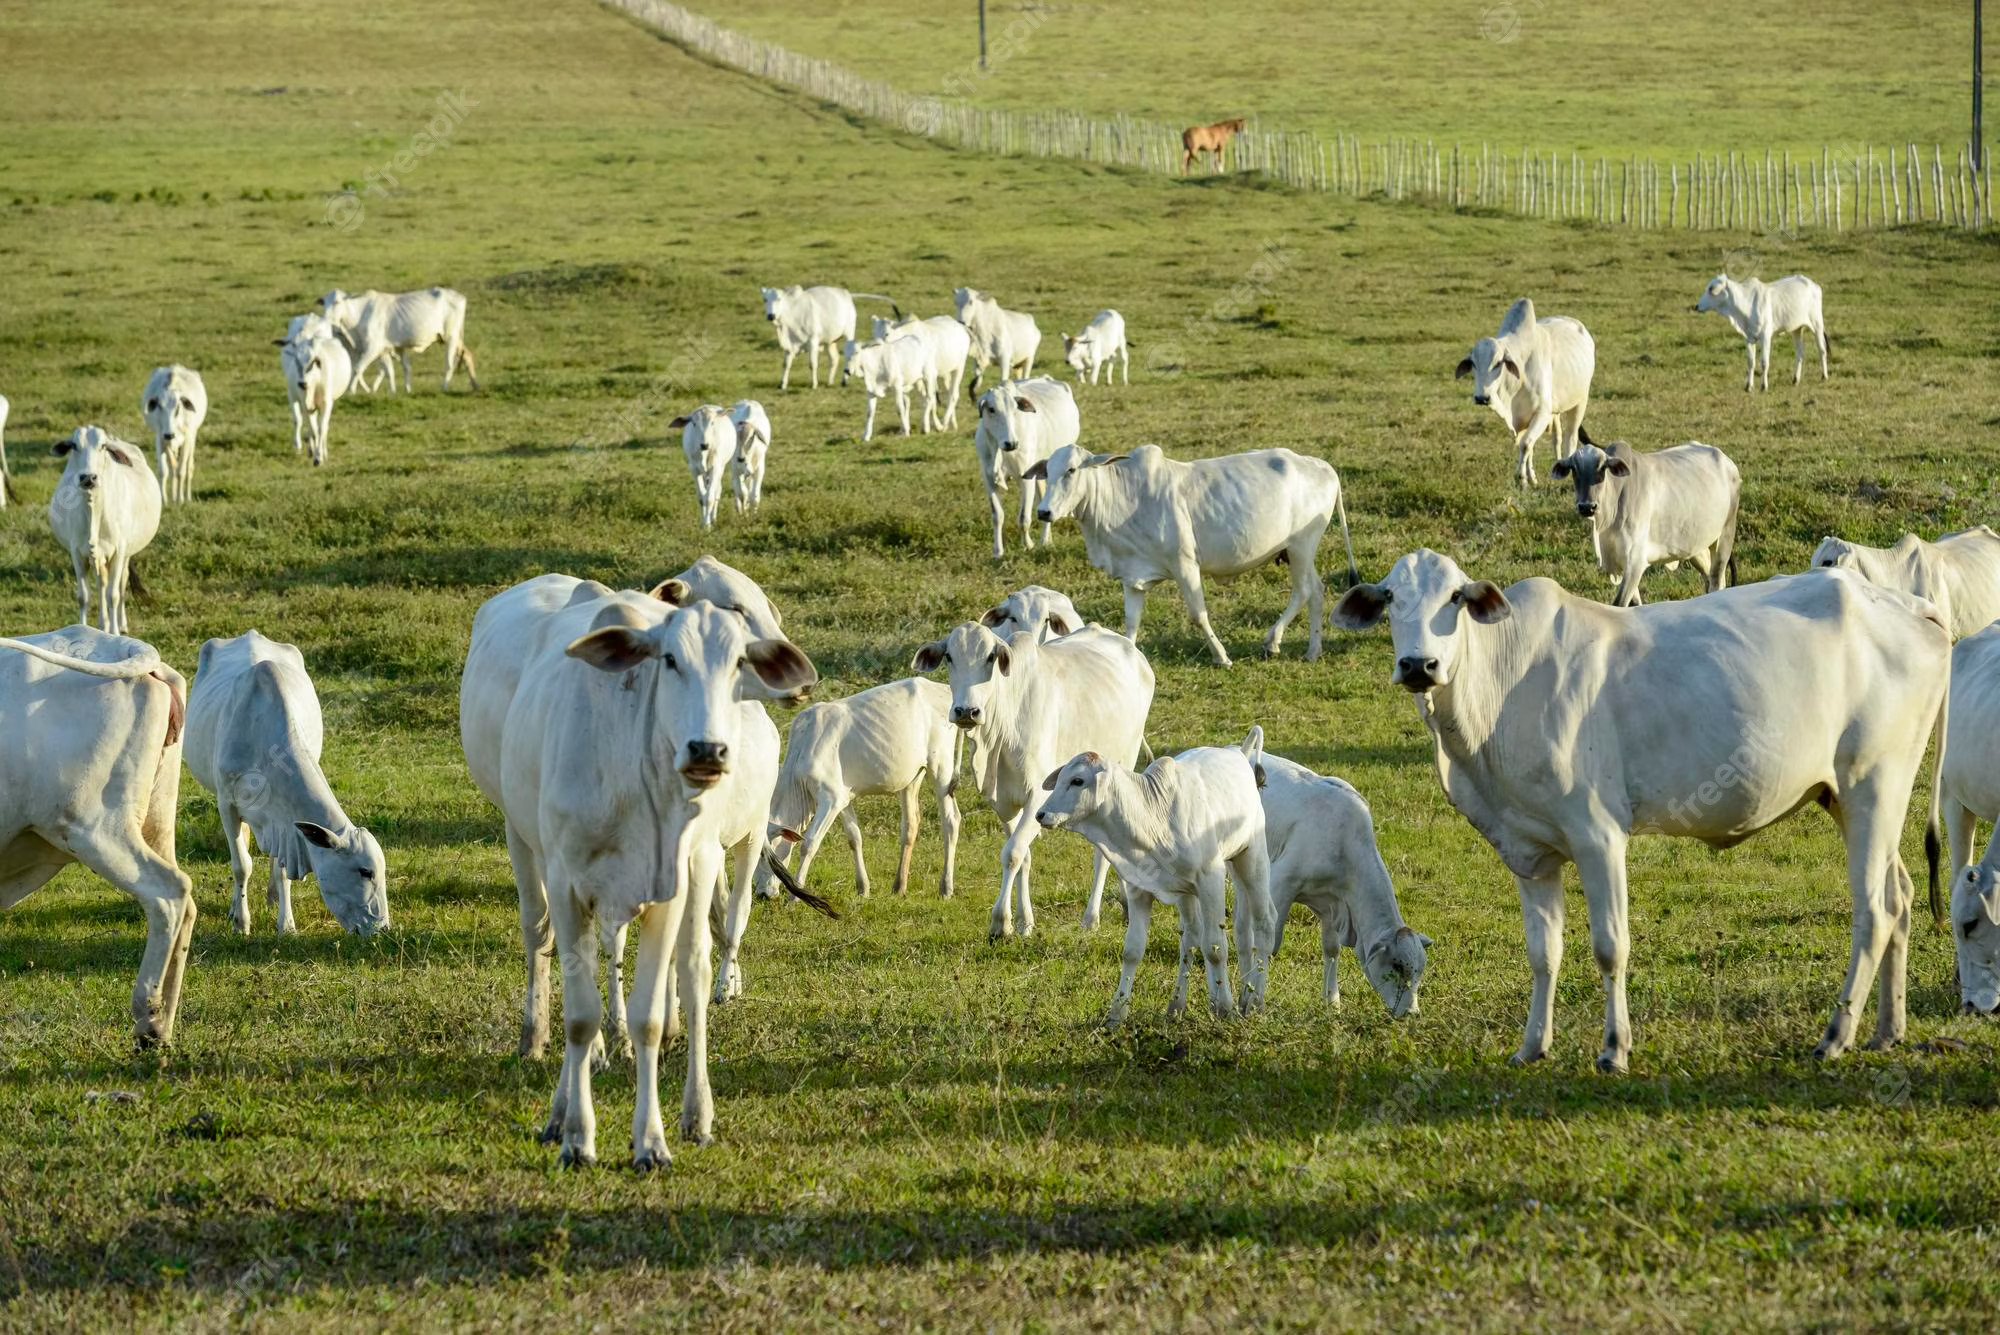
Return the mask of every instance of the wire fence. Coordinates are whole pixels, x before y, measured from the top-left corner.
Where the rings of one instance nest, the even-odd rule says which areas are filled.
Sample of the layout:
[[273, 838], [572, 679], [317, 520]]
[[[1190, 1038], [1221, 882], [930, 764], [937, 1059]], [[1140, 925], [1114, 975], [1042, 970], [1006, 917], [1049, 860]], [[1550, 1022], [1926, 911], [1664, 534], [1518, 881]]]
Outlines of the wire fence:
[[[1622, 159], [1405, 138], [1365, 141], [1358, 136], [1266, 131], [1252, 124], [1227, 147], [1227, 169], [1262, 174], [1294, 188], [1622, 227], [1750, 232], [1838, 231], [1926, 223], [1976, 230], [1993, 226], [1989, 144], [1976, 162], [1968, 142], [1948, 158], [1943, 144], [1825, 148], [1815, 157], [1774, 150], [1704, 154], [1686, 160]], [[1183, 171], [1182, 127], [1123, 115], [1105, 118], [1058, 110], [1027, 112], [977, 106], [963, 99], [914, 94], [735, 31], [667, 0], [603, 0], [703, 58], [836, 105], [846, 111], [966, 150], [992, 154], [1066, 159], [1163, 174]]]

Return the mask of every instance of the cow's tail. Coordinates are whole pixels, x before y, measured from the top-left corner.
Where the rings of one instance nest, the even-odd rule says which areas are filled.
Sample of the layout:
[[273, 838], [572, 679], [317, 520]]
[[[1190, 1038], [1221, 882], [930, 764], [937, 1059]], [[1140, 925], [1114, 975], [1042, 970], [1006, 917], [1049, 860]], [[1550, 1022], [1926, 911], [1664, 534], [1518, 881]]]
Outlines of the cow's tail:
[[1587, 446], [1595, 446], [1596, 442], [1589, 437], [1582, 423], [1578, 422], [1576, 440], [1578, 447]]
[[148, 601], [152, 599], [151, 591], [142, 578], [136, 564], [128, 563], [127, 572], [127, 589], [136, 598]]
[[1141, 758], [1146, 765], [1150, 765], [1156, 757], [1155, 752], [1143, 734], [1139, 743]]
[[868, 300], [879, 301], [890, 305], [899, 322], [901, 318], [899, 306], [894, 299], [887, 295], [883, 294], [859, 292], [850, 292], [850, 297], [856, 300]]
[[21, 502], [21, 496], [15, 485], [11, 472], [6, 470], [4, 461], [0, 461], [0, 487], [4, 487], [5, 496], [9, 502], [16, 503]]
[[1347, 555], [1347, 588], [1357, 587], [1360, 581], [1344, 500], [1344, 485], [1337, 481], [1336, 500], [1335, 511], [1341, 527]]
[[1948, 921], [1941, 891], [1940, 872], [1941, 848], [1942, 778], [1945, 765], [1951, 684], [1950, 671], [1950, 653], [1947, 649], [1945, 689], [1938, 706], [1935, 722], [1935, 762], [1931, 792], [1930, 812], [1925, 831], [1925, 848], [1928, 871], [1928, 890], [1930, 907], [1935, 924], [1942, 929], [1948, 929]]
[[152, 675], [166, 666], [157, 655], [133, 658], [114, 663], [100, 663], [72, 656], [26, 641], [9, 637], [0, 637], [0, 648], [13, 649], [51, 664], [105, 679], [124, 680]]
[[830, 901], [806, 891], [778, 858], [773, 850], [767, 845], [763, 855], [768, 868], [789, 894], [816, 911], [830, 918], [837, 919], [841, 916]]

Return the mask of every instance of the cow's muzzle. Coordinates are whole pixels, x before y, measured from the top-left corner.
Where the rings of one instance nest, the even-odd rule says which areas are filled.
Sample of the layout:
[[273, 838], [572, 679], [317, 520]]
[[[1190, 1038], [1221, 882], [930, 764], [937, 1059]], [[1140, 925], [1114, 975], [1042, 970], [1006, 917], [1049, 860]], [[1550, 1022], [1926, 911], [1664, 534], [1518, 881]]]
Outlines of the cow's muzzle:
[[1392, 680], [1416, 694], [1433, 689], [1439, 684], [1437, 676], [1439, 661], [1433, 657], [1404, 656], [1398, 659]]
[[776, 323], [777, 319], [774, 313], [767, 312], [766, 318], [769, 323]]
[[1048, 811], [1037, 812], [1037, 823], [1044, 829], [1056, 829], [1060, 822], [1060, 817]]
[[982, 711], [978, 706], [954, 706], [951, 711], [950, 720], [957, 728], [968, 730], [976, 726], [980, 722]]
[[1000, 444], [1000, 449], [1004, 452], [1015, 452], [1018, 448], [1018, 443], [1010, 439], [1011, 440], [1003, 440]]
[[96, 474], [82, 474], [77, 479], [77, 484], [80, 489], [87, 491], [94, 490], [98, 484], [98, 478]]
[[1037, 517], [1039, 521], [1047, 524], [1053, 522], [1053, 516], [1051, 511], [1046, 508], [1042, 508], [1037, 511]]
[[1598, 505], [1594, 502], [1578, 502], [1576, 508], [1577, 512], [1580, 516], [1588, 518], [1594, 517], [1598, 512]]
[[1490, 396], [1474, 394], [1472, 402], [1477, 406], [1485, 407], [1490, 406], [1491, 402]]
[[687, 743], [688, 759], [680, 766], [680, 773], [686, 781], [700, 787], [709, 787], [719, 782], [727, 773], [728, 747], [724, 743], [703, 740]]

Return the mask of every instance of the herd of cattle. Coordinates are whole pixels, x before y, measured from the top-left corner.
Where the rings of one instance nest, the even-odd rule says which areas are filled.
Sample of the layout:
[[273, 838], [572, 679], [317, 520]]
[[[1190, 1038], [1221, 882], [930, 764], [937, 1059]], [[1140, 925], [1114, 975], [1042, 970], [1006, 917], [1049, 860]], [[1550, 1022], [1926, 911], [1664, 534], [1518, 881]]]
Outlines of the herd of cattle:
[[[1154, 671], [1136, 643], [1147, 590], [1174, 583], [1218, 665], [1230, 660], [1208, 619], [1201, 580], [1287, 563], [1292, 597], [1264, 643], [1270, 655], [1303, 609], [1315, 659], [1325, 626], [1391, 629], [1394, 681], [1415, 696], [1449, 800], [1495, 848], [1519, 886], [1534, 986], [1519, 1062], [1548, 1053], [1563, 935], [1562, 864], [1578, 866], [1607, 1003], [1600, 1068], [1627, 1068], [1628, 839], [1653, 832], [1729, 846], [1813, 802], [1831, 812], [1845, 842], [1854, 914], [1852, 958], [1818, 1055], [1844, 1052], [1879, 972], [1878, 1046], [1902, 1037], [1914, 883], [1898, 851], [1915, 780], [1932, 739], [1938, 747], [1928, 844], [1934, 914], [1944, 828], [1963, 1007], [2000, 1012], [2000, 840], [1974, 864], [1974, 821], [2000, 818], [2000, 537], [1987, 527], [1877, 550], [1828, 537], [1804, 574], [1733, 586], [1741, 474], [1722, 451], [1694, 442], [1647, 454], [1584, 432], [1596, 348], [1583, 324], [1518, 302], [1457, 368], [1514, 434], [1517, 481], [1532, 485], [1536, 442], [1555, 428], [1554, 478], [1569, 480], [1615, 594], [1609, 607], [1536, 577], [1503, 589], [1426, 548], [1402, 557], [1378, 584], [1360, 581], [1335, 469], [1283, 448], [1178, 462], [1150, 444], [1119, 455], [1086, 450], [1071, 386], [1033, 371], [1041, 336], [1035, 320], [965, 287], [952, 317], [875, 319], [874, 338], [857, 341], [855, 293], [799, 286], [762, 292], [789, 373], [804, 350], [817, 388], [822, 348], [867, 390], [866, 440], [880, 399], [921, 397], [923, 430], [952, 430], [961, 388], [979, 406], [975, 442], [990, 501], [995, 558], [1004, 553], [1003, 493], [1018, 488], [1022, 544], [1076, 518], [1092, 565], [1124, 585], [1124, 632], [1086, 623], [1064, 593], [1030, 585], [913, 650], [913, 676], [800, 710], [783, 742], [767, 704], [804, 704], [818, 674], [756, 582], [709, 556], [642, 593], [549, 573], [497, 594], [477, 612], [461, 684], [461, 736], [473, 782], [503, 812], [528, 966], [521, 1052], [539, 1056], [550, 1036], [550, 957], [563, 964], [564, 1060], [546, 1133], [570, 1164], [595, 1160], [591, 1074], [611, 1039], [632, 1049], [638, 1068], [634, 1161], [668, 1162], [658, 1084], [661, 1044], [685, 1023], [689, 1060], [679, 1129], [698, 1143], [712, 1134], [706, 1012], [744, 991], [743, 939], [753, 900], [790, 894], [831, 913], [805, 886], [823, 841], [840, 820], [868, 894], [855, 796], [897, 794], [904, 817], [895, 890], [908, 886], [924, 785], [933, 788], [943, 834], [942, 894], [953, 893], [964, 775], [1005, 827], [990, 936], [1033, 932], [1032, 847], [1041, 830], [1071, 829], [1098, 853], [1083, 925], [1095, 928], [1110, 871], [1120, 878], [1128, 929], [1110, 1023], [1126, 1015], [1156, 898], [1180, 917], [1178, 1014], [1198, 960], [1216, 1014], [1256, 1009], [1293, 904], [1318, 919], [1328, 1001], [1344, 946], [1395, 1016], [1416, 1011], [1430, 941], [1404, 922], [1366, 803], [1350, 785], [1264, 752], [1262, 732], [1147, 763]], [[1, 642], [0, 908], [78, 860], [141, 901], [149, 930], [132, 1009], [142, 1045], [171, 1039], [196, 907], [174, 851], [180, 760], [216, 798], [232, 869], [234, 926], [248, 933], [253, 842], [267, 856], [278, 931], [293, 931], [290, 882], [310, 874], [342, 927], [365, 934], [389, 925], [386, 857], [376, 837], [349, 819], [320, 768], [322, 717], [302, 653], [254, 632], [203, 645], [193, 686], [126, 629], [129, 562], [158, 529], [163, 498], [187, 504], [207, 396], [199, 374], [177, 364], [156, 371], [143, 396], [160, 478], [126, 441], [90, 425], [56, 447], [67, 459], [49, 517], [74, 564], [82, 625]], [[471, 375], [463, 296], [436, 287], [419, 293], [331, 293], [279, 341], [299, 450], [324, 463], [331, 405], [379, 364], [388, 379], [434, 342]], [[747, 399], [677, 417], [705, 528], [716, 523], [726, 480], [740, 513], [760, 505], [773, 428], [763, 404]], [[1773, 336], [1816, 339], [1827, 375], [1820, 288], [1802, 276], [1767, 284], [1716, 277], [1696, 308], [1725, 313], [1767, 372]], [[1130, 364], [1124, 318], [1107, 309], [1063, 347], [1078, 382]], [[1684, 561], [1706, 576], [1703, 597], [1642, 606], [1640, 583], [1649, 565]], [[1317, 549], [1335, 517], [1347, 542], [1346, 590], [1328, 613]], [[1232, 881], [1239, 993], [1229, 980], [1226, 888]], [[621, 965], [632, 924], [640, 939], [629, 997]]]

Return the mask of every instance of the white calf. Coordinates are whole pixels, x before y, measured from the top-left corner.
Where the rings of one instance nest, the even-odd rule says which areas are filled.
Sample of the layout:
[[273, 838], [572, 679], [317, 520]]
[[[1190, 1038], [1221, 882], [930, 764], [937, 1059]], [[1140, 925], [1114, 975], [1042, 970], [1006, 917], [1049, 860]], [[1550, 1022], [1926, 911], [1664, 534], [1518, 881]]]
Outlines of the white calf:
[[968, 330], [956, 319], [946, 316], [893, 319], [877, 316], [871, 321], [875, 340], [886, 340], [900, 335], [911, 334], [924, 338], [930, 350], [931, 397], [938, 408], [938, 428], [948, 430], [956, 426], [956, 396], [963, 382], [965, 367], [971, 351], [971, 339]]
[[[1042, 483], [1026, 475], [1056, 450], [1076, 443], [1080, 435], [1080, 416], [1070, 387], [1047, 376], [1018, 381], [1004, 380], [978, 398], [979, 418], [974, 440], [989, 501], [994, 531], [994, 559], [1004, 558], [1004, 518], [1002, 500], [1010, 479], [1020, 487], [1020, 522], [1024, 547], [1033, 548], [1032, 522], [1043, 491]], [[1048, 542], [1049, 524], [1043, 523], [1043, 544]]]
[[1563, 457], [1576, 449], [1594, 374], [1594, 340], [1580, 321], [1560, 316], [1537, 320], [1532, 301], [1524, 297], [1510, 306], [1495, 336], [1479, 340], [1455, 369], [1457, 378], [1474, 377], [1473, 404], [1490, 407], [1509, 426], [1517, 451], [1516, 483], [1527, 487], [1536, 481], [1533, 459], [1535, 444], [1553, 423], [1555, 429], [1554, 458]]
[[353, 355], [346, 337], [325, 320], [294, 321], [298, 332], [279, 344], [295, 425], [295, 451], [300, 445], [299, 429], [302, 422], [305, 432], [303, 444], [314, 467], [325, 464], [330, 434], [330, 420], [334, 403], [347, 394], [356, 382]]
[[1107, 309], [1095, 316], [1079, 335], [1073, 338], [1067, 333], [1062, 334], [1066, 363], [1080, 378], [1087, 373], [1091, 384], [1096, 385], [1102, 368], [1108, 384], [1111, 376], [1111, 363], [1116, 360], [1123, 370], [1124, 382], [1129, 385], [1129, 349], [1123, 317], [1118, 311]]
[[689, 413], [672, 419], [668, 426], [682, 429], [684, 454], [696, 487], [702, 529], [712, 529], [723, 497], [725, 472], [732, 466], [739, 448], [739, 430], [728, 409], [715, 405], [702, 405]]
[[[392, 354], [402, 362], [405, 392], [413, 387], [409, 357], [441, 341], [444, 345], [446, 358], [442, 387], [448, 391], [454, 370], [462, 363], [475, 391], [479, 389], [472, 352], [463, 340], [467, 298], [452, 288], [436, 287], [401, 293], [366, 291], [351, 295], [337, 289], [320, 298], [322, 310], [354, 350], [353, 375], [358, 382], [377, 361], [382, 363], [392, 394], [397, 388]], [[372, 392], [374, 382], [362, 386]]]
[[81, 622], [89, 624], [93, 583], [96, 587], [100, 629], [123, 636], [129, 627], [125, 608], [133, 558], [150, 544], [158, 529], [162, 505], [160, 484], [136, 447], [97, 427], [87, 425], [53, 448], [54, 455], [68, 458], [48, 510], [51, 528], [72, 559]]
[[870, 441], [878, 403], [885, 396], [894, 395], [904, 436], [910, 435], [909, 396], [913, 389], [921, 395], [923, 403], [923, 429], [927, 435], [932, 431], [935, 409], [930, 372], [930, 346], [925, 339], [912, 335], [902, 335], [892, 339], [861, 344], [850, 339], [845, 345], [845, 375], [860, 377], [869, 400], [862, 441]]
[[1820, 352], [1823, 380], [1830, 378], [1820, 285], [1803, 275], [1794, 275], [1768, 284], [1754, 278], [1738, 282], [1720, 274], [1711, 280], [1695, 308], [1696, 313], [1721, 312], [1746, 342], [1749, 365], [1745, 391], [1756, 389], [1760, 350], [1762, 358], [1764, 387], [1767, 391], [1771, 345], [1775, 336], [1790, 334], [1794, 337], [1796, 360], [1794, 381], [1800, 383], [1805, 362], [1806, 334], [1813, 334]]
[[155, 435], [156, 456], [166, 501], [184, 503], [191, 501], [196, 439], [209, 407], [204, 382], [197, 372], [176, 364], [158, 368], [148, 380], [142, 398], [143, 416]]

